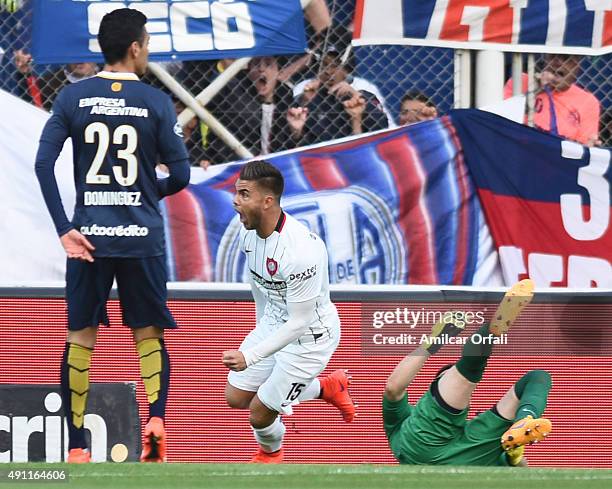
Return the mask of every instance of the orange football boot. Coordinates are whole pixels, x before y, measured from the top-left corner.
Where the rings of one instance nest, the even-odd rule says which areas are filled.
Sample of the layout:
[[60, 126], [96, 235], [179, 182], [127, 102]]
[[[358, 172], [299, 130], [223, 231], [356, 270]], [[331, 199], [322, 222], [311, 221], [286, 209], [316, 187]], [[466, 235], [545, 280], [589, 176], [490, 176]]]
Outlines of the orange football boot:
[[87, 463], [91, 462], [91, 455], [88, 449], [79, 448], [69, 449], [68, 457], [66, 461], [68, 463], [73, 463], [77, 464], [82, 463]]
[[274, 452], [268, 453], [259, 448], [252, 458], [249, 463], [274, 464], [279, 464], [283, 462], [284, 452], [282, 448]]
[[166, 435], [163, 420], [159, 417], [152, 417], [145, 427], [142, 453], [140, 459], [141, 462], [148, 462], [161, 463], [166, 461]]
[[503, 449], [507, 451], [524, 445], [537, 443], [545, 438], [552, 431], [552, 425], [551, 421], [545, 418], [534, 419], [531, 415], [529, 415], [515, 423], [501, 436], [501, 442]]
[[356, 414], [356, 407], [350, 395], [348, 387], [351, 379], [347, 370], [338, 369], [327, 376], [320, 378], [321, 392], [321, 397], [323, 400], [339, 409], [345, 422], [352, 422]]

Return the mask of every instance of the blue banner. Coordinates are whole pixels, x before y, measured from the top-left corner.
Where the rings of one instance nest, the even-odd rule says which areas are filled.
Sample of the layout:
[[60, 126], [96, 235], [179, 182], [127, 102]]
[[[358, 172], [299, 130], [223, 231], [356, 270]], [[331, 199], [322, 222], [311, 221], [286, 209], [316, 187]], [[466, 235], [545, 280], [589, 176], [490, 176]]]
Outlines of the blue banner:
[[505, 282], [510, 284], [529, 276], [540, 287], [563, 286], [612, 288], [612, 192], [610, 184], [612, 177], [612, 149], [598, 147], [588, 148], [576, 142], [567, 140], [507, 120], [498, 116], [475, 110], [451, 111], [453, 126], [457, 131], [462, 149], [499, 254]]
[[[445, 118], [355, 139], [268, 157], [284, 174], [285, 188], [281, 205], [286, 211], [306, 225], [326, 242], [329, 255], [329, 275], [332, 283], [393, 284], [473, 284], [480, 257], [488, 254], [484, 246], [479, 249], [482, 218], [477, 198], [468, 176], [453, 128]], [[166, 225], [170, 280], [222, 281], [235, 282], [244, 281], [245, 261], [238, 248], [241, 223], [231, 204], [241, 163], [210, 169], [206, 180], [162, 201]]]
[[[286, 187], [281, 204], [287, 212], [303, 222], [326, 242], [329, 254], [329, 274], [331, 283], [486, 285], [509, 284], [530, 276], [538, 286], [612, 287], [612, 230], [611, 149], [586, 147], [479, 110], [452, 110], [449, 116], [372, 135], [267, 157], [284, 175]], [[240, 222], [231, 202], [240, 170], [241, 162], [203, 171], [204, 180], [161, 202], [166, 223], [168, 259], [171, 280], [219, 281], [240, 282], [246, 280], [244, 255], [238, 249]]]
[[33, 53], [38, 64], [69, 63], [91, 61], [102, 62], [102, 57], [96, 37], [101, 19], [107, 13], [118, 8], [128, 7], [142, 11], [148, 18], [147, 29], [151, 36], [149, 48], [151, 61], [197, 60], [300, 53], [306, 49], [303, 15], [300, 0], [184, 1], [162, 1], [144, 0], [136, 2], [84, 0], [34, 0], [34, 20]]

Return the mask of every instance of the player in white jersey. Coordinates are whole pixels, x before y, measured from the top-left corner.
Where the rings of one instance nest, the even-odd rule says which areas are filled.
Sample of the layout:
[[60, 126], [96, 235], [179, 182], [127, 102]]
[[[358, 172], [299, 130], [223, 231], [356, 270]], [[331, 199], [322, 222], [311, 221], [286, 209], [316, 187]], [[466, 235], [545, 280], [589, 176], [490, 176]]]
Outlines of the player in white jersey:
[[318, 377], [327, 365], [340, 340], [340, 323], [337, 311], [329, 296], [328, 257], [324, 242], [301, 223], [284, 212], [279, 204], [285, 182], [279, 170], [265, 161], [254, 161], [244, 165], [236, 184], [234, 206], [244, 227], [241, 231], [240, 240], [241, 251], [245, 252], [252, 291], [256, 304], [257, 325], [245, 338], [238, 350], [224, 351], [223, 362], [230, 370], [225, 394], [229, 407], [250, 410], [250, 421], [259, 449], [251, 461], [258, 463], [281, 463], [283, 458], [282, 442], [285, 428], [278, 414], [291, 415], [293, 405], [312, 399], [321, 399], [335, 406], [340, 410], [345, 421], [351, 422], [355, 415], [355, 407], [348, 392], [349, 378], [345, 370], [338, 370], [325, 377]]

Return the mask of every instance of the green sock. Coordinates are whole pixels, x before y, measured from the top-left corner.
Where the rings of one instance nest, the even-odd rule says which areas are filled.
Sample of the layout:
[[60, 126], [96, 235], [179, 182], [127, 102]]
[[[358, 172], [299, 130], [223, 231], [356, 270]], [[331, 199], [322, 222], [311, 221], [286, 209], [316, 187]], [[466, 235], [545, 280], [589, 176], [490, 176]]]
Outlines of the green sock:
[[481, 338], [490, 336], [489, 325], [484, 323], [468, 340], [464, 346], [462, 352], [462, 357], [455, 365], [458, 371], [470, 382], [477, 383], [481, 380], [489, 357], [491, 355], [493, 346], [491, 342], [487, 342], [481, 341]]
[[548, 372], [541, 370], [531, 370], [515, 383], [514, 389], [516, 394], [519, 399], [519, 406], [516, 413], [514, 422], [522, 419], [529, 415], [533, 416], [533, 418], [540, 418], [545, 410], [548, 394], [552, 386], [552, 379]]

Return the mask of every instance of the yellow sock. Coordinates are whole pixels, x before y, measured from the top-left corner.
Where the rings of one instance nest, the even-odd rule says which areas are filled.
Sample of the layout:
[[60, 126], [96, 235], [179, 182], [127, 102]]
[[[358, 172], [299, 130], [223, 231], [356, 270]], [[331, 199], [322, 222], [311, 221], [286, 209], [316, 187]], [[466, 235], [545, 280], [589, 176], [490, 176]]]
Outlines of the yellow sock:
[[76, 428], [83, 427], [84, 415], [89, 387], [89, 371], [93, 350], [74, 344], [70, 344], [67, 358], [67, 362], [69, 370], [68, 380], [71, 397], [71, 410], [73, 423]]
[[149, 404], [152, 404], [158, 400], [159, 394], [161, 387], [162, 359], [162, 345], [160, 339], [156, 338], [150, 338], [138, 342], [136, 346], [140, 357], [141, 375], [145, 388]]

